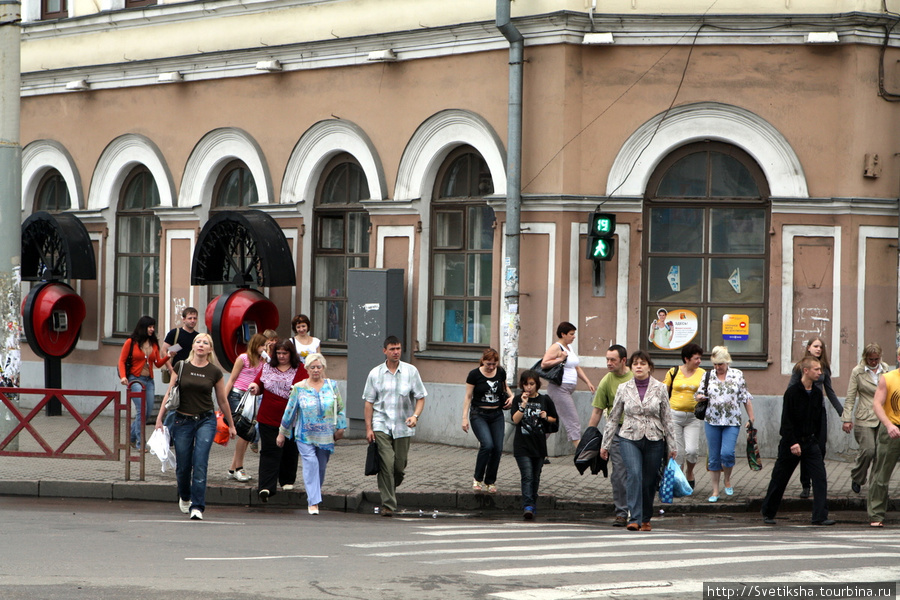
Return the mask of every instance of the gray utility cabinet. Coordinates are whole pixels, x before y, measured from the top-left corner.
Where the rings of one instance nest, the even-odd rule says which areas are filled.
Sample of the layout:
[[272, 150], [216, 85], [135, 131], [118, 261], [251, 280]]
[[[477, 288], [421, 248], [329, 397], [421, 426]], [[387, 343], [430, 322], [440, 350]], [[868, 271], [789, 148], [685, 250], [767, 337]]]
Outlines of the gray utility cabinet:
[[408, 359], [408, 344], [405, 338], [404, 281], [404, 269], [355, 269], [348, 270], [348, 339], [347, 415], [351, 422], [351, 430], [354, 436], [364, 431], [364, 403], [362, 396], [368, 374], [371, 369], [384, 361], [383, 345], [385, 338], [391, 335], [398, 337], [403, 343], [403, 361]]

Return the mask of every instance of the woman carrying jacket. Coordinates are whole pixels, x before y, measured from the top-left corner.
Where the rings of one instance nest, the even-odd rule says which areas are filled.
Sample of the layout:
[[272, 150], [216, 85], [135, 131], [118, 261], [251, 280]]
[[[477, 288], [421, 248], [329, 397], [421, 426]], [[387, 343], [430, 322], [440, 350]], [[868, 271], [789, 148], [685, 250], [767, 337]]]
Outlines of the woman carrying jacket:
[[865, 347], [860, 362], [851, 372], [842, 417], [844, 432], [848, 433], [852, 430], [858, 445], [856, 463], [851, 472], [851, 487], [854, 493], [860, 493], [862, 486], [866, 483], [868, 470], [874, 463], [876, 452], [876, 434], [880, 423], [873, 409], [874, 394], [877, 387], [878, 378], [889, 370], [889, 366], [882, 360], [882, 348], [873, 342]]
[[616, 393], [614, 404], [607, 418], [600, 455], [604, 459], [609, 459], [609, 451], [620, 417], [624, 412], [624, 420], [617, 434], [623, 461], [625, 465], [627, 501], [630, 514], [627, 531], [650, 531], [654, 496], [658, 487], [660, 468], [668, 450], [668, 457], [675, 458], [677, 454], [675, 435], [667, 389], [663, 383], [650, 376], [654, 364], [647, 351], [639, 350], [631, 355], [629, 362], [634, 378], [620, 385]]

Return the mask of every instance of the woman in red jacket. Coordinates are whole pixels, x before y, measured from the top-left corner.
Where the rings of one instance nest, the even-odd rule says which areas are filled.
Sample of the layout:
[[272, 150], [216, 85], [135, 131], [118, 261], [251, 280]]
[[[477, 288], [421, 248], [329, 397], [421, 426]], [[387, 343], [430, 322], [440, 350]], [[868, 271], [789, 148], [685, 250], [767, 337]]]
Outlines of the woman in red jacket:
[[143, 385], [145, 404], [145, 411], [141, 411], [140, 395], [132, 398], [135, 405], [135, 417], [130, 429], [130, 440], [133, 447], [142, 448], [142, 424], [146, 422], [147, 414], [153, 409], [155, 393], [153, 366], [161, 367], [168, 362], [168, 356], [160, 356], [159, 344], [155, 332], [156, 320], [149, 316], [142, 316], [138, 321], [132, 334], [126, 341], [120, 354], [118, 365], [118, 373], [122, 385], [130, 386], [131, 391], [139, 391]]
[[256, 379], [248, 388], [253, 395], [263, 394], [257, 413], [257, 420], [260, 438], [259, 467], [259, 484], [258, 493], [262, 502], [267, 502], [270, 497], [275, 495], [278, 482], [285, 491], [292, 490], [295, 483], [299, 459], [299, 452], [296, 444], [285, 444], [283, 448], [278, 446], [276, 441], [283, 416], [293, 384], [307, 379], [308, 375], [294, 348], [292, 341], [288, 338], [277, 343], [270, 361], [264, 364]]

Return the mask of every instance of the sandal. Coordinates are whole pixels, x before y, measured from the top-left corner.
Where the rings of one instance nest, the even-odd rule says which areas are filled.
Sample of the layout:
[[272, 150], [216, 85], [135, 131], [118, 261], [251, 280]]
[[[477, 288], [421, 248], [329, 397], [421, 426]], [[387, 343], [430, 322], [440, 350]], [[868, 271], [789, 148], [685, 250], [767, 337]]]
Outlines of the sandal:
[[883, 522], [876, 521], [870, 523], [870, 527], [877, 528], [883, 528], [884, 526]]
[[475, 480], [473, 480], [472, 488], [474, 492], [481, 492], [483, 488], [482, 486], [483, 486], [482, 482]]

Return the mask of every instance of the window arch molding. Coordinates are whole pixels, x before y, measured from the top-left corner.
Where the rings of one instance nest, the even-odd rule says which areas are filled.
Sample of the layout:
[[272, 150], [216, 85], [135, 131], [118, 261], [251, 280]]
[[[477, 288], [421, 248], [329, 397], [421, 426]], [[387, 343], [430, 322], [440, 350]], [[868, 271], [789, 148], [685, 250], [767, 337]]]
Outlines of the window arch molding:
[[607, 183], [607, 196], [643, 197], [650, 177], [662, 160], [677, 148], [696, 141], [719, 141], [734, 145], [748, 153], [762, 169], [774, 198], [808, 198], [809, 194], [805, 175], [799, 158], [783, 135], [766, 120], [751, 112], [736, 106], [711, 102], [703, 102], [673, 108], [668, 114], [660, 113], [643, 124], [625, 141], [615, 159]]
[[242, 161], [250, 171], [256, 184], [259, 204], [273, 204], [272, 180], [265, 157], [260, 146], [248, 133], [236, 128], [220, 128], [207, 133], [194, 148], [186, 164], [178, 202], [178, 206], [189, 207], [201, 206], [209, 209], [215, 185], [223, 168], [236, 159]]
[[[447, 157], [456, 149], [465, 145], [471, 146], [485, 161], [491, 174], [495, 192], [505, 196], [506, 184], [506, 152], [498, 135], [488, 121], [473, 112], [457, 109], [448, 109], [434, 114], [421, 124], [410, 139], [402, 155], [393, 199], [407, 201], [422, 199], [419, 208], [422, 223], [431, 223], [431, 203], [439, 172]], [[429, 293], [428, 284], [420, 283], [417, 290], [416, 305], [417, 315], [429, 315]], [[430, 282], [430, 255], [424, 251], [418, 258], [419, 282]], [[416, 325], [415, 340], [428, 340], [428, 318], [418, 318]], [[420, 242], [423, 248], [431, 248], [431, 227], [423, 229]]]
[[88, 202], [88, 209], [98, 210], [117, 205], [123, 185], [136, 166], [143, 165], [150, 173], [156, 183], [161, 207], [173, 207], [175, 203], [175, 189], [171, 173], [160, 150], [150, 139], [138, 134], [126, 134], [115, 139], [106, 147], [97, 163], [92, 179]]
[[[387, 186], [385, 172], [375, 146], [362, 128], [349, 120], [329, 119], [315, 123], [303, 134], [293, 150], [285, 170], [280, 196], [282, 203], [300, 203], [298, 210], [305, 224], [312, 225], [316, 193], [329, 162], [340, 154], [349, 154], [357, 161], [365, 174], [368, 183], [371, 200], [378, 201], [387, 199]], [[311, 313], [312, 291], [310, 278], [306, 277], [297, 283], [300, 288], [300, 311], [306, 314]], [[304, 235], [302, 239], [303, 257], [312, 257], [313, 235]], [[306, 263], [303, 268], [304, 272], [310, 272], [311, 264]]]
[[79, 210], [85, 207], [80, 175], [72, 157], [63, 145], [53, 140], [38, 140], [28, 144], [22, 151], [22, 191], [21, 204], [24, 215], [29, 215], [32, 211], [36, 194], [43, 178], [49, 170], [54, 169], [58, 171], [66, 182], [70, 197], [72, 210]]
[[506, 185], [506, 152], [498, 135], [491, 125], [479, 115], [466, 110], [450, 109], [435, 114], [420, 125], [409, 141], [402, 155], [393, 200], [413, 200], [421, 198], [431, 198], [439, 170], [450, 152], [462, 145], [470, 145], [485, 159], [492, 176], [495, 189], [505, 195]]

